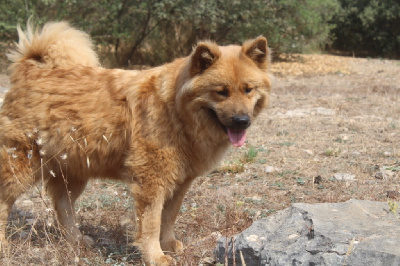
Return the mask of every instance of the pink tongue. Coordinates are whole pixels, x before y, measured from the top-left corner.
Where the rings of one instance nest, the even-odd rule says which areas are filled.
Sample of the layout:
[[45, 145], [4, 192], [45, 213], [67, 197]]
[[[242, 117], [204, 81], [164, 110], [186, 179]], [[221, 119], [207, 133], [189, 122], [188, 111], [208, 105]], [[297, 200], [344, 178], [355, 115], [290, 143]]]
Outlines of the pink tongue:
[[235, 130], [227, 129], [227, 133], [230, 140], [233, 146], [237, 147], [241, 147], [245, 142], [246, 138], [246, 130]]

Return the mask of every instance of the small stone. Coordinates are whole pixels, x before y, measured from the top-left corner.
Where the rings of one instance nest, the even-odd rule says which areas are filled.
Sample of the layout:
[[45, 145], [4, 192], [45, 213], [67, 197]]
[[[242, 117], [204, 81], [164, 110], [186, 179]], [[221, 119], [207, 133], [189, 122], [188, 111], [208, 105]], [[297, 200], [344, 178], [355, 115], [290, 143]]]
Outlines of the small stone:
[[314, 153], [312, 150], [303, 150], [306, 154], [311, 155], [311, 156], [315, 154]]
[[252, 242], [254, 242], [258, 241], [259, 237], [256, 235], [251, 235], [247, 237], [246, 240]]
[[385, 173], [383, 172], [377, 172], [378, 173], [375, 173], [374, 177], [377, 179], [383, 180], [381, 179], [387, 179], [387, 177]]
[[383, 153], [385, 157], [389, 157], [393, 155], [389, 152], [387, 151], [386, 151]]
[[274, 172], [279, 171], [279, 169], [272, 166], [266, 166], [265, 168], [265, 172], [268, 173], [273, 173]]
[[262, 199], [263, 198], [257, 195], [256, 195], [252, 197], [251, 200], [256, 201], [261, 201]]
[[27, 224], [32, 225], [35, 223], [36, 219], [26, 219]]
[[82, 238], [82, 244], [86, 247], [93, 247], [95, 243], [96, 242], [92, 239], [93, 238], [87, 235], [84, 235]]
[[351, 181], [355, 180], [355, 176], [354, 174], [344, 173], [335, 173], [334, 176], [335, 179], [339, 181]]

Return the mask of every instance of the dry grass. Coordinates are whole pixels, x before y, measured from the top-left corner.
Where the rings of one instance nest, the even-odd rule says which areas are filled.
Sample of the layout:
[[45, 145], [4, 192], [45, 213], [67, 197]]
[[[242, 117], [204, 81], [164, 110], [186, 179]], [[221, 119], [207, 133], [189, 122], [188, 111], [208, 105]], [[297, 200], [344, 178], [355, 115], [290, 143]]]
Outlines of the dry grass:
[[[359, 59], [314, 55], [295, 58], [290, 67], [290, 61], [273, 65], [277, 75], [271, 100], [271, 107], [263, 113], [251, 129], [245, 147], [231, 150], [221, 167], [207, 176], [198, 178], [186, 197], [176, 224], [177, 237], [182, 240], [186, 247], [183, 253], [175, 256], [181, 265], [196, 265], [211, 263], [216, 239], [221, 235], [230, 236], [246, 228], [256, 219], [270, 215], [297, 202], [313, 203], [346, 201], [351, 198], [383, 201], [400, 202], [400, 65], [399, 61]], [[42, 198], [41, 186], [36, 187], [17, 202], [10, 218], [8, 234], [11, 238], [12, 248], [0, 254], [0, 265], [141, 265], [140, 254], [130, 244], [133, 240], [130, 233], [134, 231], [132, 201], [128, 190], [124, 184], [106, 181], [94, 181], [89, 184], [88, 188], [77, 204], [77, 218], [82, 230], [97, 240], [94, 249], [72, 246], [64, 241], [54, 219], [54, 213], [47, 198]], [[333, 177], [335, 173], [346, 173], [355, 175], [355, 181], [338, 181]]]

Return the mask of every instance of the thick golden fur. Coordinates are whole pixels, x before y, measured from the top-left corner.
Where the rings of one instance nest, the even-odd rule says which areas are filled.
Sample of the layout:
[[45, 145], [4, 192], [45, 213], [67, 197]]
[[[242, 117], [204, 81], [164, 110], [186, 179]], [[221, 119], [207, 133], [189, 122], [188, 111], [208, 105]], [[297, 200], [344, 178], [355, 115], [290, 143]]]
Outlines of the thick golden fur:
[[85, 187], [90, 178], [108, 178], [122, 180], [130, 184], [135, 203], [137, 226], [137, 244], [141, 249], [145, 263], [161, 265], [173, 264], [173, 259], [162, 251], [176, 252], [182, 248], [181, 242], [175, 239], [173, 226], [185, 194], [194, 178], [212, 169], [220, 160], [231, 143], [235, 146], [242, 146], [246, 137], [245, 130], [268, 102], [270, 82], [267, 72], [269, 57], [266, 39], [262, 37], [245, 42], [242, 46], [219, 46], [211, 42], [199, 42], [189, 56], [152, 69], [140, 71], [111, 70], [100, 67], [90, 39], [86, 34], [71, 27], [64, 22], [46, 24], [41, 31], [35, 31], [29, 24], [27, 32], [19, 31], [19, 42], [16, 51], [9, 56], [13, 63], [11, 67], [11, 89], [6, 95], [0, 113], [0, 243], [6, 245], [5, 228], [9, 211], [17, 197], [37, 181], [45, 179], [49, 193], [53, 199], [58, 218], [66, 231], [66, 237], [73, 241], [80, 241], [90, 245], [91, 239], [82, 235], [75, 226], [74, 214], [74, 203]]

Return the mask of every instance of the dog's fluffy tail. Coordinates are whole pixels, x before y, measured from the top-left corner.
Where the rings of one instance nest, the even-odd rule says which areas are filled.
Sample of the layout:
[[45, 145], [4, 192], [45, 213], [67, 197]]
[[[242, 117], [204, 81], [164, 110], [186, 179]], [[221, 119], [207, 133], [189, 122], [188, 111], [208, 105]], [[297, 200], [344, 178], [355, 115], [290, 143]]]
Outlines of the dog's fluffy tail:
[[28, 61], [40, 65], [41, 68], [69, 68], [77, 65], [90, 66], [100, 66], [98, 57], [93, 48], [93, 44], [90, 37], [85, 33], [73, 28], [66, 22], [54, 22], [45, 24], [41, 30], [35, 29], [31, 22], [27, 22], [27, 29], [24, 33], [18, 25], [19, 41], [16, 50], [8, 54], [8, 58], [14, 63], [12, 67], [14, 69], [23, 62]]

